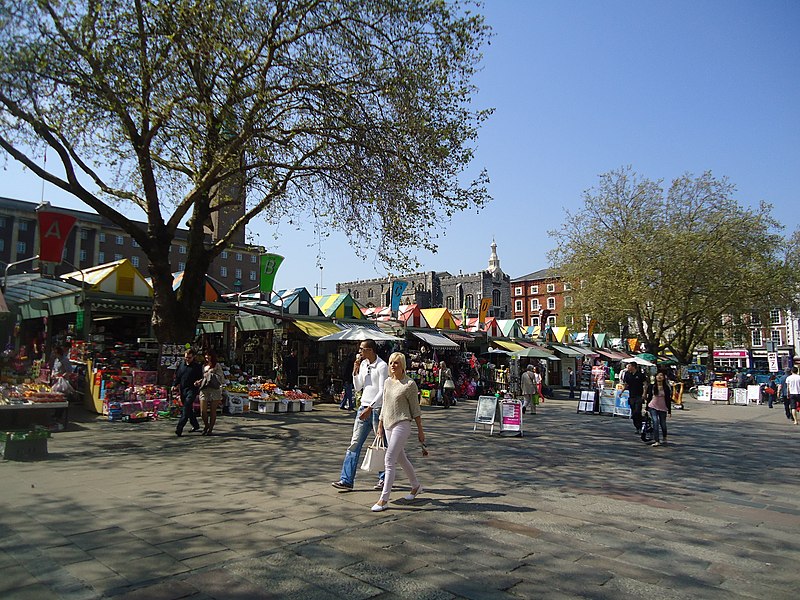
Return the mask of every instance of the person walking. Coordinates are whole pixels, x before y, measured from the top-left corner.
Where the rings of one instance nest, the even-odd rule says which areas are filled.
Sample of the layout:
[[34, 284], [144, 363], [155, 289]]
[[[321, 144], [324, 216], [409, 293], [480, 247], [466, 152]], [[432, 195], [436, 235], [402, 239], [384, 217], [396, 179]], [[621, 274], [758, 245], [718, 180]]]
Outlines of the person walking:
[[[371, 430], [377, 433], [384, 392], [384, 386], [388, 376], [388, 366], [377, 354], [377, 346], [374, 340], [363, 340], [359, 348], [359, 357], [354, 361], [353, 376], [354, 390], [362, 391], [361, 402], [355, 418], [351, 440], [344, 457], [340, 479], [330, 484], [341, 491], [349, 491], [353, 489], [362, 448]], [[379, 473], [379, 481], [373, 489], [383, 489], [383, 473]]]
[[521, 384], [523, 399], [523, 413], [526, 413], [527, 409], [531, 409], [532, 414], [536, 414], [536, 408], [533, 402], [534, 395], [536, 394], [536, 383], [534, 369], [534, 365], [528, 365], [526, 370], [521, 377]]
[[386, 434], [387, 446], [385, 458], [385, 479], [379, 500], [370, 508], [374, 513], [386, 510], [391, 490], [396, 476], [396, 467], [399, 462], [411, 484], [412, 488], [410, 493], [403, 497], [407, 500], [414, 500], [423, 490], [415, 471], [405, 452], [405, 446], [411, 432], [411, 421], [416, 422], [418, 440], [425, 450], [425, 437], [418, 398], [419, 393], [416, 383], [406, 375], [406, 358], [401, 352], [394, 352], [389, 359], [389, 368], [390, 376], [385, 386], [383, 404], [378, 429], [378, 435]]
[[568, 376], [569, 396], [570, 400], [575, 398], [575, 390], [576, 378], [574, 370], [570, 366], [568, 369]]
[[195, 361], [195, 355], [193, 349], [186, 349], [184, 356], [184, 362], [180, 364], [176, 372], [173, 384], [173, 388], [177, 388], [183, 405], [181, 414], [175, 432], [178, 437], [182, 436], [183, 430], [187, 422], [191, 422], [192, 432], [200, 430], [199, 424], [194, 412], [193, 404], [198, 392], [197, 381], [202, 378], [203, 373], [203, 369], [201, 365]]
[[351, 411], [355, 409], [354, 392], [353, 376], [356, 357], [355, 353], [349, 352], [342, 361], [340, 375], [343, 385], [343, 395], [339, 408], [343, 410], [349, 410]]
[[791, 414], [792, 420], [795, 425], [798, 425], [798, 413], [800, 410], [800, 376], [798, 373], [798, 367], [793, 367], [791, 374], [786, 379], [785, 383], [787, 390], [788, 399], [791, 410]]
[[627, 364], [622, 380], [624, 385], [623, 389], [629, 391], [629, 404], [631, 411], [631, 418], [637, 433], [640, 433], [643, 421], [642, 413], [644, 389], [646, 381], [646, 376], [640, 370], [635, 362], [632, 361]]
[[445, 408], [449, 408], [452, 404], [453, 394], [455, 387], [452, 377], [452, 372], [445, 361], [441, 361], [439, 367], [439, 392], [442, 404]]
[[[671, 407], [672, 389], [663, 370], [656, 373], [654, 384], [648, 386], [647, 397], [647, 409], [651, 417], [653, 424], [654, 441], [650, 446], [658, 446], [667, 445], [667, 416], [671, 414]], [[661, 439], [660, 433], [663, 433], [663, 443]]]
[[771, 374], [768, 382], [764, 388], [764, 394], [766, 397], [769, 409], [773, 408], [773, 404], [776, 398], [779, 386], [775, 375]]
[[201, 416], [204, 426], [202, 436], [211, 436], [216, 422], [217, 412], [222, 396], [221, 388], [226, 382], [223, 369], [219, 363], [216, 352], [209, 349], [205, 354], [205, 363], [203, 367], [203, 376], [196, 384], [199, 390], [201, 410]]
[[779, 377], [777, 381], [778, 385], [778, 397], [782, 402], [784, 406], [786, 418], [792, 421], [792, 416], [787, 389], [786, 380], [791, 373], [790, 369], [787, 368]]

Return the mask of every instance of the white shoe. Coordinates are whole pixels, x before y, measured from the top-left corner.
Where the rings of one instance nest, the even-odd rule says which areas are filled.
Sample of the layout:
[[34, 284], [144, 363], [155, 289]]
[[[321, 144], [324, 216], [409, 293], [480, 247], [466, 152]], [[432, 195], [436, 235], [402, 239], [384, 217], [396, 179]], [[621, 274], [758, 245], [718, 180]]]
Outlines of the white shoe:
[[420, 484], [416, 489], [416, 491], [412, 490], [412, 492], [404, 496], [404, 499], [409, 501], [417, 499], [415, 498], [425, 490], [423, 488]]
[[371, 507], [371, 511], [374, 512], [381, 512], [387, 509], [388, 507], [388, 503], [383, 505], [376, 503]]

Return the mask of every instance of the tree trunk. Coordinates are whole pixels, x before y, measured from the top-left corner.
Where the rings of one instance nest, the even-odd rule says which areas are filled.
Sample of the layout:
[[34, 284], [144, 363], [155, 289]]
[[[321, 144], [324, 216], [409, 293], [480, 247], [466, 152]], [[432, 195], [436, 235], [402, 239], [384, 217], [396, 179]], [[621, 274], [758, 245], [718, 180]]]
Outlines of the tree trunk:
[[201, 304], [205, 294], [205, 269], [186, 269], [179, 293], [173, 290], [173, 274], [168, 260], [151, 261], [149, 269], [151, 274], [154, 293], [153, 308], [151, 322], [157, 338], [162, 343], [185, 343], [194, 341]]

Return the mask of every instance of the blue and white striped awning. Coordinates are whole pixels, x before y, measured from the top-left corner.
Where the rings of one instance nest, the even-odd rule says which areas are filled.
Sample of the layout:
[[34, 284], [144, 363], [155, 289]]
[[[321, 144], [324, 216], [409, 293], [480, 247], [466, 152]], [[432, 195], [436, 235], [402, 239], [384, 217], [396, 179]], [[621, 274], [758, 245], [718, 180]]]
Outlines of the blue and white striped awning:
[[342, 329], [346, 329], [361, 328], [373, 330], [379, 332], [383, 332], [376, 323], [372, 322], [362, 321], [354, 322], [356, 321], [336, 321], [336, 324], [340, 326]]

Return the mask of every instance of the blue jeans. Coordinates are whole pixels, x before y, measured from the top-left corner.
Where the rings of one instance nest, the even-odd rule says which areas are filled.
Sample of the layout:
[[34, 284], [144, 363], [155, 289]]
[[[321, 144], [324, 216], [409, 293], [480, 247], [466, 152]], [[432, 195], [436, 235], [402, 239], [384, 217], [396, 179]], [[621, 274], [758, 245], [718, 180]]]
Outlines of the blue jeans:
[[[357, 412], [354, 424], [352, 437], [344, 458], [340, 479], [343, 483], [353, 486], [359, 465], [360, 456], [362, 448], [370, 433], [371, 432], [377, 432], [379, 422], [380, 408], [372, 409], [371, 417], [364, 420], [359, 419], [366, 407], [360, 406]], [[378, 478], [383, 480], [384, 475], [381, 471]]]
[[343, 398], [340, 404], [340, 408], [348, 408], [353, 411], [354, 407], [354, 387], [352, 381], [344, 381], [343, 386]]
[[660, 442], [661, 438], [660, 434], [663, 433], [663, 439], [666, 443], [667, 433], [667, 412], [657, 410], [651, 407], [647, 408], [653, 422], [653, 433], [655, 442]]

